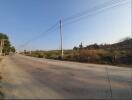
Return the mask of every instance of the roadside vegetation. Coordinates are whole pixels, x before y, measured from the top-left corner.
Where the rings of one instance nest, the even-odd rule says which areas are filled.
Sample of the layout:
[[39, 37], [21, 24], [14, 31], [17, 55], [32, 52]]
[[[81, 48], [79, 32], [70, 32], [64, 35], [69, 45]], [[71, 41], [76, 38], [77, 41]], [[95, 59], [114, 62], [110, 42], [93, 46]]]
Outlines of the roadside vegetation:
[[[12, 46], [9, 40], [9, 38], [6, 34], [0, 33], [0, 64], [1, 62], [3, 57], [1, 56], [9, 55], [10, 53], [14, 53], [15, 51], [15, 47]], [[2, 92], [1, 82], [3, 77], [1, 75], [0, 73], [0, 76], [0, 99], [4, 99], [4, 94]], [[2, 70], [0, 70], [0, 72], [1, 73]]]
[[[2, 49], [2, 53], [1, 51], [2, 55], [9, 55], [10, 52], [15, 52], [15, 47], [11, 45], [10, 40], [9, 42], [9, 37], [5, 34], [4, 33], [0, 33], [0, 45], [1, 48], [0, 49]], [[4, 41], [3, 44], [1, 42]]]
[[[118, 65], [122, 65], [131, 66], [132, 64], [132, 39], [128, 38], [126, 38], [118, 43], [112, 44], [100, 44], [102, 45], [95, 44], [89, 45], [85, 47], [83, 47], [82, 42], [78, 47], [74, 47], [73, 50], [64, 50], [64, 55], [63, 60], [72, 61], [82, 62], [91, 63], [105, 64]], [[43, 51], [39, 50], [35, 51], [30, 51], [30, 52], [25, 50], [25, 51], [21, 53], [24, 54], [28, 56], [31, 56], [41, 58], [55, 59], [59, 59], [62, 58], [58, 55], [60, 55], [60, 51], [59, 50], [47, 51]]]

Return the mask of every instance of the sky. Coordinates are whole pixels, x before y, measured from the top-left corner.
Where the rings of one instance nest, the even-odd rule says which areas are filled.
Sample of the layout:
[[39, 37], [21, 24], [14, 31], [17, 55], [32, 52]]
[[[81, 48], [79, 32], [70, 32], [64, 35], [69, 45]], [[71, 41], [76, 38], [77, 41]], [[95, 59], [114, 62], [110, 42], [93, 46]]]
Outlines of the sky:
[[[60, 49], [60, 41], [59, 24], [58, 20], [62, 19], [62, 27], [63, 41], [63, 45], [64, 49], [71, 49], [75, 46], [77, 46], [82, 42], [84, 46], [89, 45], [95, 43], [101, 44], [108, 43], [113, 43], [117, 42], [121, 39], [132, 36], [131, 35], [131, 0], [123, 0], [127, 2], [123, 3], [120, 3], [119, 6], [108, 8], [110, 9], [105, 9], [104, 11], [96, 13], [96, 10], [91, 13], [88, 12], [83, 15], [85, 17], [73, 17], [73, 20], [71, 20], [63, 21], [63, 19], [67, 18], [73, 15], [89, 10], [89, 9], [97, 6], [105, 2], [112, 1], [110, 0], [0, 0], [0, 33], [4, 33], [8, 35], [13, 46], [14, 45], [15, 46], [17, 50], [51, 50]], [[56, 22], [56, 28], [51, 31], [45, 33], [45, 31], [53, 25], [55, 24]], [[40, 34], [44, 34], [37, 38], [36, 37], [40, 35]], [[33, 40], [29, 42], [28, 43], [29, 40]], [[116, 1], [120, 1], [122, 0], [118, 0]]]

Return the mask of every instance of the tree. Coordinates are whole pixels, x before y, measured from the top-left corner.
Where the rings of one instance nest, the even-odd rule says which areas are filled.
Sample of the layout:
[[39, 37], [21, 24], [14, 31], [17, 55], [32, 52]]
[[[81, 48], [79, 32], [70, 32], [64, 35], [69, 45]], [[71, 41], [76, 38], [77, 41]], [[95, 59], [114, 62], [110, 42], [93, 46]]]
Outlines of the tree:
[[82, 42], [81, 43], [79, 46], [80, 49], [84, 48], [83, 47]]
[[14, 53], [16, 52], [15, 47], [13, 45], [11, 48], [10, 46], [10, 51]]
[[9, 40], [8, 36], [6, 34], [0, 33], [0, 41], [4, 40], [4, 45], [3, 46], [2, 53], [5, 53], [3, 54], [8, 55], [11, 50], [15, 51], [13, 50], [15, 50], [14, 46], [12, 49], [12, 47]]
[[73, 50], [78, 50], [78, 48], [76, 47], [74, 47]]
[[6, 34], [0, 33], [0, 39], [7, 39], [8, 41], [8, 36]]

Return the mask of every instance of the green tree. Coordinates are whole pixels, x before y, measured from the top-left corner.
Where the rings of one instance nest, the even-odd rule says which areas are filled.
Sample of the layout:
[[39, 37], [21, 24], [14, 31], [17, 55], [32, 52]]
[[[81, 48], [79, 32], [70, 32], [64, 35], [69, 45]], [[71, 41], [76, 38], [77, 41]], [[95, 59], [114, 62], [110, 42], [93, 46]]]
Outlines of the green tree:
[[11, 48], [10, 46], [10, 51], [14, 53], [16, 52], [15, 47], [13, 45]]
[[7, 39], [8, 41], [8, 36], [6, 34], [0, 33], [0, 39]]
[[78, 48], [76, 47], [74, 47], [73, 50], [78, 50]]
[[15, 48], [11, 46], [8, 36], [6, 34], [0, 33], [0, 41], [4, 40], [4, 44], [2, 52], [3, 53], [6, 55], [8, 55], [10, 51], [13, 51], [11, 50], [15, 51]]

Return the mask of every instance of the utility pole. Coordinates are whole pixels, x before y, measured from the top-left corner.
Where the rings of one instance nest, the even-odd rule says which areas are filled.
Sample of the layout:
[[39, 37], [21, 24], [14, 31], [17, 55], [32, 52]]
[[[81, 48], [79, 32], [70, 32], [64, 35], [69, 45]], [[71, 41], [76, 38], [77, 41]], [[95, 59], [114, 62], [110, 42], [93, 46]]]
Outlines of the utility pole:
[[62, 21], [60, 19], [60, 32], [61, 44], [61, 59], [63, 59], [63, 42], [62, 29]]

